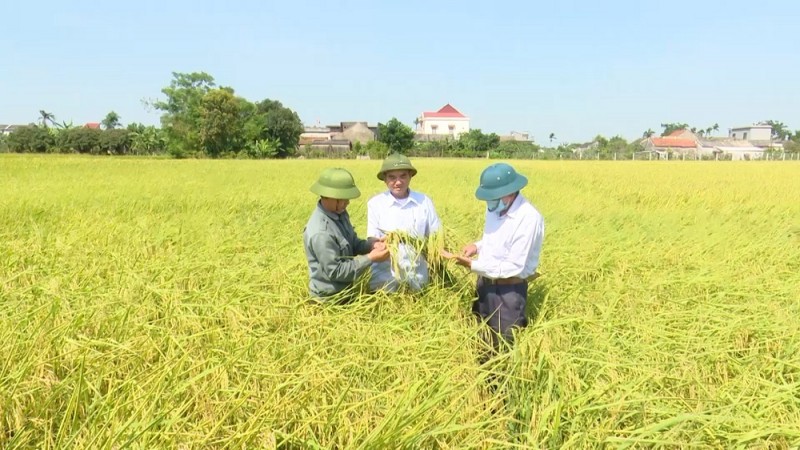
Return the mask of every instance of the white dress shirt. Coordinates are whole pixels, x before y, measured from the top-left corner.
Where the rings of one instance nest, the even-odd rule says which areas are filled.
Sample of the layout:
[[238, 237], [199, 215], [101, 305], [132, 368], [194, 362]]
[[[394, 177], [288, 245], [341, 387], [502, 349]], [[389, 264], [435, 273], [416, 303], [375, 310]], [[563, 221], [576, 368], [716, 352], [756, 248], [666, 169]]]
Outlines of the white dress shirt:
[[474, 244], [479, 248], [477, 258], [471, 262], [471, 270], [482, 276], [493, 279], [515, 277], [526, 278], [534, 274], [539, 264], [539, 259], [543, 241], [544, 231], [544, 223], [542, 215], [519, 193], [506, 214], [499, 218], [494, 212], [486, 212], [484, 232], [482, 239]]
[[[391, 231], [403, 231], [416, 238], [426, 238], [440, 229], [441, 223], [430, 198], [419, 192], [409, 191], [409, 196], [403, 199], [397, 199], [387, 190], [371, 198], [367, 204], [368, 214], [367, 237], [382, 237]], [[404, 283], [414, 291], [420, 290], [429, 281], [428, 266], [423, 255], [417, 253], [413, 246], [400, 243], [398, 255], [399, 274], [395, 272], [390, 261], [373, 263], [371, 269], [370, 290], [380, 290], [395, 291]]]

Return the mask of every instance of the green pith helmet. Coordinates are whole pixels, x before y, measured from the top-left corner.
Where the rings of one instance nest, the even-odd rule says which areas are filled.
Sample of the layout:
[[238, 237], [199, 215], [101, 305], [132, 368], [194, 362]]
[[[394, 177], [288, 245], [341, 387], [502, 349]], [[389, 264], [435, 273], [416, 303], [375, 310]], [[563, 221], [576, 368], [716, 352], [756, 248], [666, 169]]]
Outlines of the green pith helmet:
[[404, 155], [396, 153], [390, 155], [383, 161], [382, 166], [377, 176], [382, 182], [385, 178], [385, 173], [389, 171], [398, 170], [409, 170], [412, 178], [418, 172], [412, 165], [409, 159]]
[[495, 200], [518, 191], [527, 185], [528, 181], [526, 177], [516, 172], [514, 168], [510, 165], [505, 163], [496, 163], [486, 168], [482, 173], [480, 177], [480, 185], [474, 195], [481, 201]]
[[330, 168], [324, 170], [320, 175], [318, 180], [310, 187], [311, 192], [323, 197], [346, 200], [354, 199], [360, 196], [360, 192], [356, 186], [353, 178], [348, 170], [341, 168]]

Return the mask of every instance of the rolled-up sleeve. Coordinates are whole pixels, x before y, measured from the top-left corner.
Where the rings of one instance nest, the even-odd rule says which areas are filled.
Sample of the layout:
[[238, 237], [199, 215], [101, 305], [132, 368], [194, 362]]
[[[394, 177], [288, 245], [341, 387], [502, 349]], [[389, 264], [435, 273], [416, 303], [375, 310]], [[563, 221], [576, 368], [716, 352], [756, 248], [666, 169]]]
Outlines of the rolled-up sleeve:
[[316, 257], [319, 265], [319, 275], [330, 281], [337, 282], [351, 282], [355, 280], [361, 272], [370, 266], [370, 261], [367, 256], [361, 255], [353, 257], [345, 256], [341, 256], [339, 245], [332, 236], [320, 233], [315, 235], [310, 238], [310, 249]]

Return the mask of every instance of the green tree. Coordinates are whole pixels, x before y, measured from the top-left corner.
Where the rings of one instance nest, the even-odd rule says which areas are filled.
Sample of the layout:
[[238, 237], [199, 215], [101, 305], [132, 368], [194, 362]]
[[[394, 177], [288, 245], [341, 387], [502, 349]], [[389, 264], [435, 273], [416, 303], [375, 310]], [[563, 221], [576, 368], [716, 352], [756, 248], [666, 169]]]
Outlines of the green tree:
[[763, 122], [765, 124], [770, 125], [772, 129], [771, 134], [772, 139], [777, 139], [775, 140], [783, 139], [791, 135], [791, 132], [785, 124], [779, 121], [772, 120], [768, 120]]
[[611, 159], [615, 157], [622, 157], [628, 153], [628, 143], [623, 137], [616, 135], [606, 141], [605, 145], [600, 150], [600, 157], [606, 159]]
[[161, 130], [153, 126], [145, 126], [142, 124], [130, 124], [127, 129], [130, 133], [131, 144], [130, 148], [134, 154], [145, 154], [150, 155], [163, 152], [166, 146]]
[[485, 134], [479, 129], [471, 129], [469, 132], [460, 134], [458, 142], [464, 156], [483, 156], [496, 149], [500, 142], [499, 136], [495, 133]]
[[363, 151], [372, 159], [382, 159], [387, 157], [389, 153], [389, 149], [388, 145], [378, 140], [373, 140], [375, 141], [370, 141], [364, 146]]
[[400, 153], [405, 154], [413, 147], [414, 141], [414, 131], [408, 126], [404, 124], [394, 117], [385, 124], [378, 124], [378, 140], [386, 145], [390, 153]]
[[199, 150], [200, 146], [200, 125], [201, 117], [200, 106], [204, 96], [212, 89], [216, 87], [213, 77], [203, 72], [184, 73], [172, 72], [173, 78], [169, 86], [161, 90], [167, 99], [151, 103], [154, 108], [163, 112], [161, 119], [162, 127], [165, 132], [169, 150], [174, 156], [181, 156]]
[[655, 131], [650, 128], [648, 128], [644, 133], [643, 131], [642, 137], [646, 139], [649, 138], [650, 138], [655, 135]]
[[107, 130], [112, 130], [120, 126], [121, 126], [120, 117], [115, 111], [110, 111], [101, 122], [102, 126]]
[[218, 157], [227, 152], [238, 152], [243, 141], [243, 122], [240, 117], [240, 104], [231, 89], [219, 88], [207, 92], [202, 99], [199, 108], [199, 129], [200, 145], [208, 156]]
[[529, 141], [512, 141], [501, 141], [498, 145], [492, 152], [490, 156], [493, 158], [508, 158], [529, 159], [534, 157], [534, 154], [538, 153], [540, 149], [539, 146]]
[[677, 130], [688, 129], [689, 125], [685, 123], [679, 123], [662, 123], [661, 126], [664, 130], [661, 134], [661, 136], [665, 136]]
[[240, 103], [245, 130], [245, 137], [251, 142], [259, 140], [268, 141], [275, 141], [279, 142], [277, 157], [284, 157], [291, 156], [296, 152], [300, 136], [304, 129], [301, 121], [297, 113], [284, 106], [278, 100], [265, 99], [251, 106], [245, 101]]
[[55, 138], [46, 127], [42, 126], [31, 125], [19, 128], [8, 136], [6, 140], [9, 151], [16, 152], [29, 152], [42, 153], [52, 151], [55, 145]]
[[268, 139], [264, 140], [257, 140], [248, 144], [246, 148], [246, 154], [251, 158], [260, 159], [273, 158], [279, 155], [280, 149], [280, 142], [276, 139]]
[[102, 131], [98, 129], [94, 129], [85, 127], [76, 127], [71, 129], [63, 130], [58, 136], [58, 146], [61, 152], [93, 153], [96, 154], [100, 152], [100, 146]]
[[131, 148], [133, 135], [127, 129], [108, 129], [100, 132], [98, 145], [100, 153], [112, 155], [121, 155], [128, 154]]

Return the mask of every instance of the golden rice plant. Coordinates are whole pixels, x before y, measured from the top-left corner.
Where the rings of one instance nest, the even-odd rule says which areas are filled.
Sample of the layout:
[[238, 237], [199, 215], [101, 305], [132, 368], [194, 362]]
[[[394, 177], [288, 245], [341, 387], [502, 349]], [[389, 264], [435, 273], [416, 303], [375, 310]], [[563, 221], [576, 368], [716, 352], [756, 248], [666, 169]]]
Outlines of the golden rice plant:
[[[349, 168], [366, 197], [386, 188], [374, 179], [375, 161], [221, 161], [2, 154], [0, 166], [0, 448], [461, 448], [800, 448], [800, 332], [800, 250], [798, 162], [512, 162], [531, 182], [522, 192], [543, 214], [547, 225], [540, 269], [548, 275], [528, 287], [529, 326], [517, 333], [514, 349], [481, 365], [481, 327], [471, 315], [474, 275], [438, 257], [440, 248], [455, 251], [481, 237], [485, 207], [473, 197], [475, 184], [488, 160], [417, 159], [413, 184], [433, 199], [446, 232], [417, 241], [401, 235], [387, 237], [391, 247], [407, 241], [430, 262], [432, 283], [420, 293], [368, 293], [363, 281], [353, 286], [349, 305], [309, 303], [302, 230], [318, 199], [307, 191], [321, 169], [335, 165]], [[352, 201], [347, 209], [359, 234], [366, 229], [366, 201]]]

